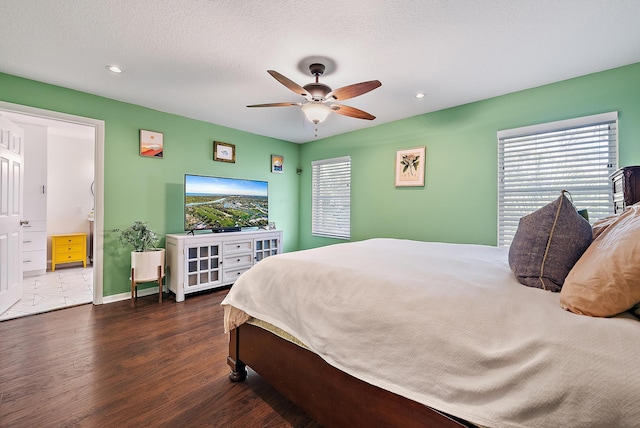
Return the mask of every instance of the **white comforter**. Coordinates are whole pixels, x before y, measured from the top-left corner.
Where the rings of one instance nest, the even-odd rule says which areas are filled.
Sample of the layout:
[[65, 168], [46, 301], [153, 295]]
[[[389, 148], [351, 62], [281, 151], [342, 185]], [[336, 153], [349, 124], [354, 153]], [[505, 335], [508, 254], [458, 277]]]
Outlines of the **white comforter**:
[[227, 331], [240, 321], [229, 305], [274, 325], [298, 338], [330, 364], [364, 381], [475, 423], [493, 427], [609, 427], [640, 426], [640, 322], [630, 317], [594, 318], [569, 313], [559, 307], [559, 294], [523, 286], [516, 281], [507, 264], [507, 250], [488, 246], [430, 243], [392, 239], [373, 239], [278, 255], [265, 259], [240, 277], [224, 300]]

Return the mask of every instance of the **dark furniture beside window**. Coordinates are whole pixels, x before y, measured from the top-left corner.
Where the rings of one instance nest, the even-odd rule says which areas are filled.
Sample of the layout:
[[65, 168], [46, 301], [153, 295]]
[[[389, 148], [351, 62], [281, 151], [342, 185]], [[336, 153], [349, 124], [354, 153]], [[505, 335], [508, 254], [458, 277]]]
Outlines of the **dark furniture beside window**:
[[617, 214], [621, 212], [627, 207], [640, 201], [640, 166], [628, 166], [619, 169], [610, 176], [612, 182], [613, 192], [614, 214]]

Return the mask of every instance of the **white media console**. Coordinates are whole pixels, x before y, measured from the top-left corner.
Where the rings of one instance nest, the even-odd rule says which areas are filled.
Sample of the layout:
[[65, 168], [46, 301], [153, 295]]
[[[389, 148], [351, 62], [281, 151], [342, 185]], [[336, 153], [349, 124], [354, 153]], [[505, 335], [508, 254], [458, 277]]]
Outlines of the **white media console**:
[[237, 278], [256, 263], [269, 256], [281, 253], [282, 239], [282, 231], [276, 230], [254, 230], [235, 232], [187, 234], [166, 234], [166, 241], [168, 288], [175, 294], [177, 303], [183, 301], [186, 294], [199, 291], [216, 288], [234, 283]]

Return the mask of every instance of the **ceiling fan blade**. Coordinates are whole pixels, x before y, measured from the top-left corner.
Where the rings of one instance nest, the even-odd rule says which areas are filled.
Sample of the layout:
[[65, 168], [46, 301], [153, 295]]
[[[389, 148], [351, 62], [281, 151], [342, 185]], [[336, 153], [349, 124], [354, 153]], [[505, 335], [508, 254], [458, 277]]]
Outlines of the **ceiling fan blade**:
[[309, 99], [312, 96], [304, 88], [281, 74], [273, 70], [267, 70], [269, 74], [277, 80], [286, 87], [295, 93], [300, 95]]
[[381, 82], [377, 80], [373, 80], [350, 85], [336, 89], [329, 93], [326, 97], [328, 100], [331, 96], [336, 100], [340, 100], [340, 101], [352, 98], [363, 94], [368, 92], [381, 86]]
[[246, 107], [270, 107], [289, 106], [300, 106], [303, 104], [301, 103], [285, 102], [281, 102], [279, 103], [273, 103], [261, 104], [249, 105]]
[[334, 112], [345, 116], [361, 119], [370, 120], [374, 120], [376, 117], [366, 112], [353, 107], [342, 105], [334, 104], [329, 107], [334, 111]]

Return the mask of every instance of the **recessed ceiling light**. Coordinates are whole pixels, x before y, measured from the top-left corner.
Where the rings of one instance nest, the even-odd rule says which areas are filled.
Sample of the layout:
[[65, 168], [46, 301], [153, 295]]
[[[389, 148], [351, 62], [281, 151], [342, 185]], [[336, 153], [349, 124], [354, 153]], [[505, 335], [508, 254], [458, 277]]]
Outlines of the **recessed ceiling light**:
[[109, 65], [105, 67], [108, 68], [106, 69], [114, 73], [120, 73], [123, 71], [117, 66], [113, 65]]
[[423, 93], [418, 93], [414, 96], [418, 99], [424, 98], [425, 96], [425, 94]]

